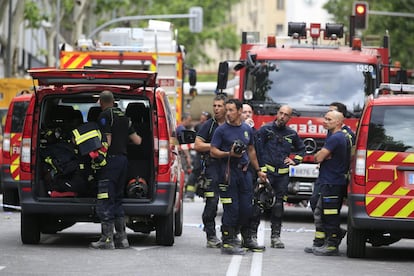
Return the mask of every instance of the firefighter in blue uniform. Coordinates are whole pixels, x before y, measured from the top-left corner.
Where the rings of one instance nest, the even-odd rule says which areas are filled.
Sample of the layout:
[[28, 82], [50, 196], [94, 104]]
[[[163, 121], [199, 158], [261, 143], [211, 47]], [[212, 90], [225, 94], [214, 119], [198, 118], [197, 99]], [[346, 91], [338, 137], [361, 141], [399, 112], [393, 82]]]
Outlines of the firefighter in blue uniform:
[[[108, 145], [107, 158], [107, 163], [105, 167], [99, 171], [98, 176], [97, 213], [101, 223], [101, 238], [96, 242], [92, 242], [90, 246], [96, 249], [101, 249], [128, 248], [129, 246], [125, 230], [126, 226], [122, 201], [126, 182], [128, 161], [127, 156], [127, 145], [130, 139], [136, 145], [141, 144], [142, 139], [135, 131], [132, 126], [130, 119], [118, 108], [114, 106], [114, 97], [111, 91], [101, 91], [99, 102], [103, 111], [102, 111], [98, 118], [98, 124], [102, 132], [106, 137]], [[114, 227], [116, 232], [114, 237]]]
[[[313, 212], [315, 228], [315, 236], [311, 247], [305, 247], [304, 251], [307, 253], [313, 253], [313, 249], [316, 247], [321, 247], [325, 244], [326, 234], [323, 228], [322, 217], [322, 200], [320, 196], [320, 186], [318, 180], [317, 180], [314, 185], [313, 193], [310, 199], [310, 205]], [[342, 124], [341, 130], [344, 134], [347, 139], [347, 156], [346, 160], [348, 165], [346, 170], [347, 172], [346, 179], [347, 177], [347, 184], [349, 181], [349, 167], [351, 160], [352, 148], [355, 144], [355, 134], [347, 124]], [[329, 106], [329, 111], [339, 111], [345, 119], [348, 115], [347, 108], [343, 103], [337, 102], [332, 102]], [[342, 240], [345, 236], [347, 231], [341, 227], [337, 247], [338, 247]], [[332, 135], [332, 132], [328, 131], [327, 138]]]
[[246, 252], [237, 241], [236, 234], [236, 229], [241, 228], [242, 237], [244, 242], [249, 241], [250, 236], [243, 236], [243, 233], [249, 233], [249, 231], [243, 231], [244, 228], [249, 228], [252, 215], [253, 197], [253, 191], [251, 181], [252, 177], [248, 167], [250, 163], [257, 172], [262, 181], [266, 181], [266, 173], [260, 171], [253, 142], [253, 132], [251, 127], [244, 123], [241, 118], [242, 110], [242, 103], [237, 99], [228, 99], [226, 102], [226, 123], [218, 127], [214, 133], [211, 143], [211, 148], [210, 153], [213, 158], [217, 158], [221, 162], [221, 166], [224, 170], [224, 178], [219, 184], [221, 201], [223, 205], [223, 211], [221, 231], [222, 231], [222, 253], [227, 254], [238, 254], [242, 255]]
[[316, 162], [320, 163], [318, 182], [319, 188], [319, 201], [322, 209], [321, 214], [322, 229], [324, 230], [326, 237], [323, 246], [315, 246], [312, 248], [314, 255], [330, 256], [339, 254], [338, 248], [343, 234], [340, 227], [340, 212], [346, 191], [347, 183], [346, 177], [349, 167], [349, 140], [347, 136], [342, 130], [344, 116], [336, 110], [332, 110], [327, 112], [324, 118], [324, 126], [328, 131], [328, 135], [324, 145], [314, 156]]
[[[283, 214], [284, 212], [284, 201], [286, 201], [289, 181], [289, 166], [300, 164], [305, 153], [305, 146], [303, 142], [295, 131], [286, 125], [292, 114], [292, 108], [286, 105], [279, 107], [276, 120], [263, 126], [258, 131], [256, 136], [257, 140], [256, 145], [259, 162], [262, 171], [266, 172], [268, 178], [274, 191], [276, 198], [275, 203], [271, 210], [271, 248], [285, 248], [284, 244], [280, 238]], [[294, 152], [296, 154], [292, 160], [289, 155]]]
[[202, 219], [204, 226], [204, 230], [206, 234], [207, 242], [206, 246], [209, 248], [220, 248], [222, 244], [220, 239], [216, 236], [216, 227], [215, 220], [217, 213], [219, 198], [219, 191], [218, 182], [223, 171], [217, 159], [210, 157], [210, 143], [213, 135], [217, 127], [225, 123], [225, 114], [226, 116], [225, 106], [226, 96], [223, 94], [218, 94], [213, 100], [214, 117], [206, 121], [201, 127], [197, 134], [195, 141], [195, 150], [201, 154], [202, 166], [205, 172], [205, 179], [206, 183], [203, 189], [203, 195], [205, 199], [205, 206], [202, 215]]

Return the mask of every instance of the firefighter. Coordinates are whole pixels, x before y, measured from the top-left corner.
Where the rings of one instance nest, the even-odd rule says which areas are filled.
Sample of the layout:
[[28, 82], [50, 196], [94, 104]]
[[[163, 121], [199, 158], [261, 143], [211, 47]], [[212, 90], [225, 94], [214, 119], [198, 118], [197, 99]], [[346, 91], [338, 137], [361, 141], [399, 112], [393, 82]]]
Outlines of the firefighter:
[[[259, 162], [262, 171], [266, 172], [268, 178], [271, 184], [275, 194], [276, 200], [271, 210], [271, 248], [285, 248], [284, 243], [280, 240], [283, 212], [284, 214], [284, 203], [287, 199], [287, 193], [289, 181], [289, 166], [300, 164], [305, 153], [305, 146], [303, 142], [295, 131], [286, 125], [292, 114], [292, 108], [286, 105], [282, 105], [278, 110], [276, 119], [272, 122], [265, 125], [260, 128], [257, 133], [257, 141], [256, 145]], [[292, 160], [290, 157], [293, 149], [296, 154]]]
[[242, 103], [237, 99], [228, 99], [225, 104], [226, 110], [226, 123], [217, 128], [213, 136], [211, 143], [211, 156], [218, 159], [224, 169], [224, 179], [222, 178], [219, 184], [221, 201], [223, 205], [223, 211], [221, 231], [222, 233], [222, 253], [227, 254], [236, 254], [241, 255], [245, 254], [245, 250], [237, 243], [236, 231], [240, 226], [243, 242], [246, 247], [258, 245], [251, 243], [250, 232], [243, 229], [249, 229], [252, 214], [253, 196], [253, 191], [251, 181], [252, 177], [248, 167], [250, 162], [262, 181], [266, 181], [266, 173], [261, 171], [257, 160], [256, 153], [253, 143], [253, 131], [247, 124], [243, 123], [241, 118], [242, 110]]
[[328, 130], [328, 135], [324, 145], [314, 156], [316, 162], [320, 163], [318, 182], [319, 188], [319, 198], [318, 200], [321, 204], [321, 216], [322, 228], [326, 235], [323, 246], [313, 247], [313, 252], [315, 255], [330, 256], [339, 254], [338, 247], [343, 234], [340, 228], [340, 212], [342, 205], [343, 199], [346, 193], [346, 175], [349, 168], [349, 141], [347, 137], [342, 131], [343, 122], [344, 116], [339, 112], [334, 110], [327, 112], [324, 118], [324, 128]]
[[[199, 178], [202, 172], [202, 168], [201, 166], [202, 164], [201, 155], [199, 152], [195, 152], [197, 153], [193, 156], [192, 164], [193, 162], [193, 168], [190, 175], [189, 174], [188, 180], [185, 187], [185, 193], [184, 200], [188, 202], [193, 202], [196, 190], [195, 191], [197, 179]], [[203, 111], [200, 116], [200, 118], [199, 122], [195, 125], [194, 129], [197, 134], [199, 130], [200, 130], [202, 125], [208, 120], [211, 119], [211, 115], [209, 112]]]
[[[315, 236], [311, 247], [305, 247], [304, 251], [307, 253], [313, 253], [314, 247], [320, 247], [324, 245], [326, 237], [325, 231], [323, 227], [321, 216], [322, 208], [322, 204], [320, 196], [320, 186], [318, 181], [315, 181], [314, 187], [312, 195], [310, 199], [310, 205], [313, 212], [314, 221], [315, 227]], [[351, 128], [343, 123], [341, 129], [345, 135], [347, 139], [348, 148], [347, 152], [348, 156], [347, 155], [348, 165], [346, 170], [347, 172], [347, 184], [349, 181], [349, 167], [351, 159], [351, 151], [352, 147], [355, 143], [355, 135]], [[329, 106], [329, 111], [335, 110], [341, 112], [344, 118], [348, 117], [347, 116], [347, 107], [343, 103], [337, 102], [332, 102]], [[345, 236], [347, 231], [341, 228], [337, 246], [339, 246], [340, 242]], [[328, 132], [328, 137], [333, 134], [330, 132]]]
[[[259, 246], [257, 242], [257, 234], [258, 228], [260, 224], [261, 215], [263, 211], [262, 207], [255, 199], [255, 203], [253, 206], [252, 215], [252, 219], [251, 219], [249, 228], [242, 229], [249, 232], [250, 239], [246, 243], [245, 241], [243, 245], [247, 248], [251, 249], [255, 252], [261, 252], [265, 250], [265, 246]], [[255, 136], [257, 131], [254, 126], [253, 111], [252, 107], [249, 104], [245, 103], [242, 106], [242, 118], [243, 122], [250, 126], [252, 128], [254, 137], [254, 143], [256, 146], [256, 140]], [[249, 168], [252, 178], [252, 188], [255, 193], [258, 189], [257, 174], [253, 167], [250, 164]], [[246, 232], [243, 236], [247, 236]]]
[[217, 209], [219, 198], [219, 186], [218, 188], [219, 177], [222, 173], [222, 170], [217, 159], [210, 157], [210, 143], [213, 135], [217, 127], [225, 123], [225, 102], [226, 98], [224, 94], [218, 94], [213, 100], [213, 107], [214, 117], [208, 120], [200, 127], [195, 140], [195, 150], [201, 154], [202, 165], [204, 170], [207, 184], [204, 188], [204, 193], [205, 203], [202, 215], [202, 219], [204, 226], [204, 230], [206, 234], [208, 248], [221, 248], [221, 241], [216, 234], [216, 229], [215, 218], [217, 214]]
[[[98, 176], [98, 189], [96, 210], [101, 223], [101, 238], [96, 242], [92, 242], [90, 246], [96, 249], [101, 249], [128, 248], [129, 244], [125, 230], [126, 226], [122, 202], [127, 174], [127, 146], [129, 139], [135, 144], [141, 144], [142, 139], [134, 130], [130, 121], [119, 108], [114, 107], [114, 97], [111, 91], [103, 91], [100, 95], [99, 101], [102, 111], [98, 118], [98, 124], [102, 132], [106, 137], [108, 145], [107, 158], [107, 163], [104, 169], [100, 170]], [[114, 237], [114, 227], [116, 232]]]

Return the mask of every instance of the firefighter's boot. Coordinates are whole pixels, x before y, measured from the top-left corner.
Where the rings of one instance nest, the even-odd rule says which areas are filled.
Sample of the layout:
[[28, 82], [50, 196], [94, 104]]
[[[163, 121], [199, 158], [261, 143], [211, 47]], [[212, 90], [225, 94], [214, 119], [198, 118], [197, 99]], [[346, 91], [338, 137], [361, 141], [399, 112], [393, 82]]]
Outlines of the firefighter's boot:
[[251, 229], [247, 228], [243, 228], [241, 229], [242, 241], [242, 247], [254, 252], [261, 252], [265, 251], [265, 246], [260, 246], [257, 242], [257, 237], [256, 235], [252, 235], [252, 233]]
[[115, 248], [113, 239], [114, 223], [112, 222], [102, 222], [101, 225], [101, 235], [100, 239], [96, 242], [92, 242], [90, 245], [91, 248], [98, 249], [113, 249]]
[[221, 229], [222, 233], [222, 238], [223, 244], [221, 250], [222, 254], [239, 255], [243, 255], [247, 252], [235, 242], [236, 232], [234, 228], [233, 227], [225, 226], [222, 225]]
[[207, 240], [206, 245], [207, 248], [221, 248], [222, 244], [221, 240], [216, 236], [215, 223], [205, 223], [204, 230], [206, 233]]
[[116, 232], [114, 236], [114, 242], [115, 248], [120, 249], [130, 248], [129, 247], [129, 243], [127, 238], [126, 229], [126, 225], [125, 218], [123, 217], [119, 217], [115, 219], [115, 230]]
[[338, 244], [340, 241], [339, 237], [340, 238], [338, 234], [334, 233], [335, 234], [329, 234], [328, 237], [323, 246], [313, 248], [313, 254], [319, 256], [337, 256], [339, 255]]
[[324, 245], [325, 241], [325, 232], [322, 230], [320, 230], [316, 229], [315, 233], [315, 237], [313, 241], [313, 243], [311, 247], [306, 247], [304, 248], [304, 252], [309, 253], [313, 253], [313, 249], [316, 247], [321, 247]]
[[281, 249], [285, 248], [285, 246], [283, 242], [281, 241], [280, 237], [281, 229], [281, 225], [272, 225], [271, 234], [271, 247], [273, 248], [277, 248]]

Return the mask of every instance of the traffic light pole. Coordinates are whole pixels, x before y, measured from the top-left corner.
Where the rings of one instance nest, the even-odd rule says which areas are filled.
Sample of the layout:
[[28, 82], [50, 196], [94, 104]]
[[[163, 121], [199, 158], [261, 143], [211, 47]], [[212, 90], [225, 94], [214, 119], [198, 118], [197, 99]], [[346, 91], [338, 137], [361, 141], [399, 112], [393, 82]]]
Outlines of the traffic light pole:
[[92, 31], [89, 35], [88, 38], [92, 38], [98, 33], [106, 27], [118, 22], [131, 21], [143, 20], [150, 19], [167, 19], [188, 18], [195, 18], [198, 16], [194, 14], [168, 14], [166, 15], [152, 15], [132, 16], [120, 17], [106, 22]]
[[402, 17], [409, 17], [414, 18], [414, 13], [409, 13], [395, 12], [381, 11], [369, 10], [367, 11], [369, 15], [383, 15], [387, 16]]

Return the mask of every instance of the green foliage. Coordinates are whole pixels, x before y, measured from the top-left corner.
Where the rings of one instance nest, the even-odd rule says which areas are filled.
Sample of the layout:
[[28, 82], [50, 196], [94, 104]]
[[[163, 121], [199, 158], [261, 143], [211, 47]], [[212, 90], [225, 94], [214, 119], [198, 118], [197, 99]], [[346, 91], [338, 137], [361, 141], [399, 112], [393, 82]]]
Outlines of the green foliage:
[[27, 22], [27, 23], [26, 27], [36, 29], [40, 28], [42, 19], [43, 20], [48, 20], [47, 16], [42, 13], [39, 7], [35, 2], [30, 0], [26, 0], [25, 2], [24, 11], [24, 17]]
[[[411, 52], [414, 47], [414, 36], [411, 35], [414, 31], [414, 21], [412, 17], [400, 17], [385, 15], [380, 15], [368, 14], [368, 28], [362, 33], [363, 37], [372, 36], [382, 37], [387, 32], [389, 32], [391, 44], [391, 53], [392, 61], [400, 61], [404, 68], [414, 68], [414, 61], [411, 56]], [[376, 11], [390, 12], [407, 13], [413, 14], [414, 12], [413, 0], [401, 0], [397, 1], [381, 0], [368, 0], [369, 6], [369, 10]], [[345, 0], [329, 0], [324, 7], [334, 18], [335, 22], [341, 22], [348, 26], [349, 24], [349, 17], [352, 13], [353, 1]]]

